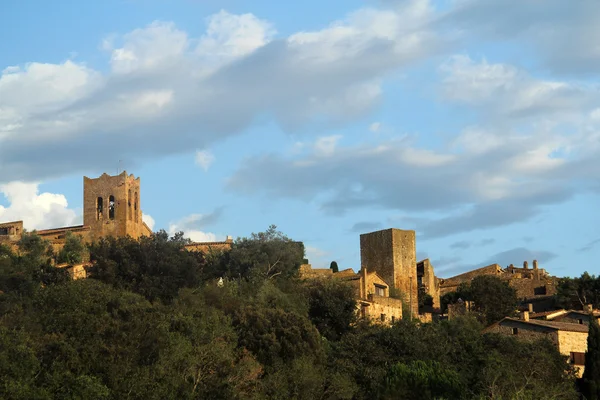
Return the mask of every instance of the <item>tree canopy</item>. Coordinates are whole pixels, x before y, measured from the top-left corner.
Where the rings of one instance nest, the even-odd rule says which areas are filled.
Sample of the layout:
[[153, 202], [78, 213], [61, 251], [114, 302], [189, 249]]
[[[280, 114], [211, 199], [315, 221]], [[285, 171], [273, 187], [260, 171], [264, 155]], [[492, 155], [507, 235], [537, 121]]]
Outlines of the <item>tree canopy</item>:
[[[549, 341], [523, 341], [492, 334], [481, 335], [481, 322], [469, 317], [426, 324], [401, 319], [389, 328], [356, 318], [353, 288], [335, 280], [305, 281], [298, 278], [298, 267], [304, 260], [304, 247], [270, 226], [267, 231], [235, 240], [231, 251], [208, 254], [184, 251], [185, 240], [181, 234], [170, 237], [163, 231], [135, 241], [131, 238], [103, 239], [89, 246], [89, 256], [93, 264], [88, 279], [73, 281], [62, 270], [50, 266], [58, 255], [32, 232], [19, 245], [19, 254], [0, 244], [0, 399], [347, 399], [400, 398], [423, 399], [542, 398], [577, 399], [572, 368]], [[470, 287], [473, 298], [479, 300], [485, 314], [486, 298], [476, 284]], [[511, 298], [505, 288], [498, 286], [496, 293]]]

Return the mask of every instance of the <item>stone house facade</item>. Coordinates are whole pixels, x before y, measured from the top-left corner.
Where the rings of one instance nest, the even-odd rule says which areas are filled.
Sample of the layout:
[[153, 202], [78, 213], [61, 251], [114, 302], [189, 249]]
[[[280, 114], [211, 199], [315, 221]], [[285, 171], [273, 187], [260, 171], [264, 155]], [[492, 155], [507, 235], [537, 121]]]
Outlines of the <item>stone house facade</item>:
[[549, 339], [557, 348], [561, 354], [568, 357], [568, 362], [572, 364], [578, 376], [581, 377], [584, 371], [585, 355], [587, 348], [588, 326], [580, 324], [575, 324], [564, 322], [530, 319], [528, 311], [524, 311], [520, 319], [512, 318], [505, 318], [486, 328], [483, 333], [497, 333], [507, 335], [511, 335], [521, 340], [534, 340], [544, 338]]
[[330, 269], [313, 269], [310, 264], [305, 264], [301, 266], [299, 271], [301, 279], [336, 279], [347, 282], [354, 288], [355, 297], [357, 302], [357, 313], [360, 318], [366, 318], [376, 323], [388, 325], [393, 323], [397, 320], [402, 319], [403, 313], [401, 300], [390, 297], [390, 289], [388, 284], [375, 272], [370, 272], [363, 268], [357, 274], [352, 269], [348, 269], [335, 273]]

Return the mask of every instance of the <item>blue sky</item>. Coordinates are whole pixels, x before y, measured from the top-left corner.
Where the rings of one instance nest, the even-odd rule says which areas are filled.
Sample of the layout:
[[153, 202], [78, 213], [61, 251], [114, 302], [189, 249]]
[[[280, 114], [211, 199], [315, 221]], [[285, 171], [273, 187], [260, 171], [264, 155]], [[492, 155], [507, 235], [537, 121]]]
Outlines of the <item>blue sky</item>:
[[184, 231], [194, 240], [220, 240], [261, 231], [274, 224], [291, 238], [304, 241], [313, 266], [326, 268], [333, 259], [343, 268], [360, 269], [359, 234], [388, 227], [417, 230], [417, 255], [430, 258], [439, 276], [446, 277], [495, 262], [505, 266], [539, 259], [540, 266], [561, 277], [597, 272], [596, 260], [600, 257], [600, 174], [600, 93], [598, 83], [600, 59], [600, 3], [595, 1], [525, 0], [510, 8], [504, 0], [355, 0], [290, 2], [225, 0], [110, 0], [101, 2], [10, 0], [0, 3], [0, 195], [0, 221], [22, 219], [30, 230], [81, 223], [82, 175], [93, 177], [122, 168], [142, 178], [142, 210], [155, 230]]

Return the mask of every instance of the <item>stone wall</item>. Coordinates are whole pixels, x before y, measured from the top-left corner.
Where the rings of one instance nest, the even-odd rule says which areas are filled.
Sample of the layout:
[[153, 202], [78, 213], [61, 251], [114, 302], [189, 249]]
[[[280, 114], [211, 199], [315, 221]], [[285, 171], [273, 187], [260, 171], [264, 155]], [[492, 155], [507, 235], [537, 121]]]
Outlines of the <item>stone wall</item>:
[[206, 254], [212, 252], [217, 252], [228, 251], [232, 249], [233, 241], [230, 237], [226, 241], [216, 242], [198, 242], [185, 245], [185, 249], [189, 251], [195, 251], [202, 252]]
[[499, 264], [494, 264], [467, 272], [450, 278], [440, 279], [440, 295], [455, 291], [461, 283], [469, 282], [477, 276], [490, 275], [495, 276], [506, 281], [512, 287], [516, 290], [517, 297], [521, 300], [542, 299], [552, 296], [556, 293], [558, 279], [548, 275], [544, 269], [539, 269], [537, 261], [533, 260], [534, 269], [529, 269], [526, 261], [523, 268], [518, 268], [511, 265], [504, 270]]
[[[585, 313], [573, 312], [572, 311], [552, 318], [553, 321], [571, 323], [578, 324], [582, 324], [589, 325], [590, 321], [590, 315]], [[593, 317], [597, 319], [599, 317]]]
[[19, 240], [23, 232], [23, 221], [14, 221], [10, 222], [0, 223], [0, 243], [8, 243], [15, 242]]
[[429, 259], [425, 259], [417, 263], [417, 273], [418, 279], [420, 279], [425, 288], [426, 293], [433, 297], [433, 307], [436, 308], [440, 307], [440, 290], [439, 279], [435, 275], [433, 266], [431, 264]]
[[[558, 347], [559, 351], [562, 355], [569, 356], [571, 352], [585, 353], [587, 350], [587, 342], [588, 332], [581, 332], [559, 331], [558, 334]], [[577, 371], [578, 377], [582, 376], [584, 369], [584, 365], [573, 365]]]
[[107, 236], [120, 237], [128, 235], [136, 239], [148, 233], [150, 229], [143, 223], [141, 205], [141, 190], [140, 179], [124, 172], [113, 177], [105, 173], [97, 179], [83, 178], [84, 194], [84, 225], [89, 226], [91, 230], [90, 236], [92, 240]]
[[361, 317], [370, 319], [374, 322], [388, 325], [389, 324], [402, 319], [403, 316], [402, 311], [402, 301], [394, 298], [384, 297], [374, 295], [370, 295], [368, 301], [359, 301], [357, 304]]
[[361, 266], [369, 271], [375, 271], [391, 286], [401, 291], [410, 305], [411, 313], [416, 316], [418, 312], [418, 292], [416, 270], [416, 254], [415, 231], [411, 230], [387, 229], [360, 235]]
[[[557, 331], [546, 327], [523, 323], [519, 321], [511, 320], [504, 320], [486, 329], [486, 333], [497, 333], [514, 336], [521, 340], [534, 340], [546, 338], [549, 339], [558, 346], [558, 336]], [[513, 335], [513, 329], [517, 328], [517, 333]]]
[[491, 264], [491, 265], [470, 271], [453, 277], [444, 279], [440, 279], [440, 295], [443, 296], [444, 294], [456, 291], [459, 285], [464, 282], [469, 282], [473, 279], [478, 276], [489, 275], [498, 276], [502, 274], [502, 268], [497, 264]]

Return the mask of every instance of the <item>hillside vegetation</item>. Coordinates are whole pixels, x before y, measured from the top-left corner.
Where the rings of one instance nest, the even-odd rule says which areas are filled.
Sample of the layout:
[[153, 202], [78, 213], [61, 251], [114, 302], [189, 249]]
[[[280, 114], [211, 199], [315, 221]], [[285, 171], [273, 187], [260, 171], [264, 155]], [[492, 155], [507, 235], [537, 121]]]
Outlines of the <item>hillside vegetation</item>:
[[[24, 235], [18, 254], [0, 245], [0, 399], [10, 399], [420, 399], [577, 399], [572, 372], [566, 361], [549, 342], [520, 342], [508, 337], [480, 333], [483, 326], [475, 319], [466, 318], [421, 325], [402, 319], [389, 328], [355, 320], [353, 290], [340, 281], [301, 282], [297, 275], [304, 258], [304, 245], [291, 240], [272, 226], [267, 231], [236, 240], [230, 253], [205, 254], [182, 251], [186, 241], [181, 234], [170, 237], [163, 231], [139, 240], [106, 238], [84, 249], [73, 239], [68, 251], [58, 256], [35, 234]], [[66, 271], [52, 267], [52, 259], [77, 260], [88, 257], [94, 263], [88, 279], [71, 281]]]

